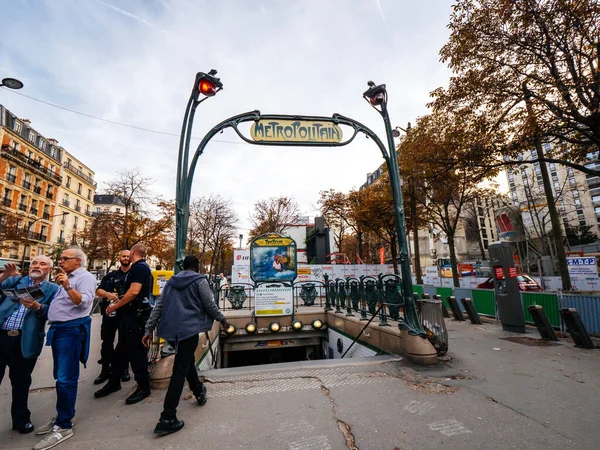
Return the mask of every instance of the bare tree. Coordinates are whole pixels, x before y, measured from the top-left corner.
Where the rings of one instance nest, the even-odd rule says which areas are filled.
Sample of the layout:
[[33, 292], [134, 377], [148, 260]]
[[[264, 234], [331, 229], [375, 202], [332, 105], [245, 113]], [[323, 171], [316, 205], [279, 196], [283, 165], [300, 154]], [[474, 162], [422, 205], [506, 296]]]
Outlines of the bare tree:
[[249, 234], [249, 238], [252, 239], [262, 234], [271, 232], [280, 233], [285, 229], [286, 225], [297, 222], [299, 215], [299, 207], [293, 198], [283, 196], [281, 197], [272, 197], [266, 200], [260, 200], [254, 206], [254, 210], [250, 216], [250, 221], [253, 227]]

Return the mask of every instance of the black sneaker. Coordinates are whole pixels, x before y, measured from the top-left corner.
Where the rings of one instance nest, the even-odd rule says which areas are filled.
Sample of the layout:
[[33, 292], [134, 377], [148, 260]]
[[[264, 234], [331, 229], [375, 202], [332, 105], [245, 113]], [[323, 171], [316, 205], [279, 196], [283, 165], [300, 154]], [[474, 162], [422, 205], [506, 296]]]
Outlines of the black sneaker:
[[125, 403], [129, 405], [137, 403], [143, 400], [152, 394], [148, 388], [143, 389], [139, 387], [134, 391], [132, 395], [127, 398], [126, 397]]
[[95, 385], [101, 384], [108, 380], [110, 376], [110, 372], [109, 370], [105, 370], [103, 369], [99, 375], [94, 381], [94, 385]]
[[201, 390], [202, 391], [198, 394], [195, 394], [196, 399], [199, 406], [203, 406], [206, 403], [207, 399], [207, 390], [204, 384], [203, 383]]
[[131, 380], [130, 374], [128, 369], [125, 369], [121, 377], [121, 381], [123, 382], [127, 382]]
[[161, 418], [157, 424], [154, 430], [154, 434], [156, 434], [159, 436], [163, 436], [174, 433], [180, 430], [184, 427], [184, 421], [178, 420], [177, 418], [168, 420]]
[[99, 390], [94, 393], [94, 397], [97, 398], [101, 398], [106, 396], [121, 389], [121, 385], [120, 384], [116, 384], [109, 382]]

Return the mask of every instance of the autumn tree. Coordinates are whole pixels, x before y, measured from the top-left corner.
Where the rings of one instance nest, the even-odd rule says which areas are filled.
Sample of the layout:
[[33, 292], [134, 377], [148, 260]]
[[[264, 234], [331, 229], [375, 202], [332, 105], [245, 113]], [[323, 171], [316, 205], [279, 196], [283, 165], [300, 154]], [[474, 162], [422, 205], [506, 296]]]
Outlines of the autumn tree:
[[218, 196], [210, 196], [192, 200], [190, 204], [190, 215], [188, 229], [187, 254], [196, 254], [204, 266], [210, 266], [212, 270], [216, 271], [220, 261], [224, 258], [223, 254], [230, 247], [230, 243], [235, 237], [238, 217], [230, 200], [225, 200]]
[[[454, 73], [447, 88], [440, 88], [433, 92], [435, 100], [432, 105], [437, 112], [449, 111], [456, 115], [464, 111], [477, 114], [487, 121], [488, 133], [499, 135], [506, 142], [500, 153], [488, 153], [483, 161], [487, 164], [523, 164], [514, 157], [524, 148], [530, 149], [536, 140], [557, 140], [550, 152], [528, 162], [542, 161], [559, 163], [593, 175], [600, 175], [600, 171], [594, 168], [585, 167], [587, 153], [600, 146], [600, 12], [600, 2], [589, 0], [458, 0], [454, 6], [449, 25], [450, 38], [441, 50], [442, 61], [447, 63]], [[533, 116], [538, 125], [534, 129], [530, 125]], [[530, 96], [529, 110], [524, 100]]]
[[14, 216], [5, 214], [0, 214], [0, 250], [12, 247], [22, 242], [26, 242], [27, 238], [27, 230], [25, 226], [19, 223], [18, 219]]
[[135, 243], [142, 243], [148, 246], [148, 256], [153, 254], [152, 242], [163, 242], [160, 236], [171, 234], [174, 226], [174, 202], [167, 202], [151, 195], [150, 187], [154, 181], [150, 178], [143, 176], [137, 168], [117, 173], [117, 177], [106, 184], [105, 194], [114, 196], [115, 203], [119, 205], [120, 211], [103, 211], [96, 214], [87, 229], [74, 238], [85, 251], [97, 258], [105, 258], [114, 264], [118, 257], [119, 252], [124, 249], [130, 249]]
[[[469, 160], [474, 153], [473, 148], [484, 149], [489, 145], [484, 134], [470, 122], [471, 117], [443, 114], [430, 114], [419, 119], [416, 126], [400, 145], [403, 163], [403, 171], [412, 173], [416, 199], [420, 204], [428, 220], [442, 230], [448, 239], [448, 243], [453, 275], [454, 285], [459, 286], [455, 240], [456, 232], [461, 222], [461, 216], [464, 206], [474, 199], [479, 193], [478, 184], [486, 178], [495, 174], [493, 170], [487, 168], [469, 167]], [[462, 161], [466, 166], [457, 165], [454, 161]]]
[[261, 200], [254, 204], [254, 210], [250, 215], [250, 222], [253, 228], [250, 230], [249, 239], [252, 239], [263, 234], [271, 232], [277, 233], [281, 233], [287, 225], [297, 222], [299, 215], [299, 206], [293, 198], [283, 196], [281, 197], [272, 197], [266, 200]]

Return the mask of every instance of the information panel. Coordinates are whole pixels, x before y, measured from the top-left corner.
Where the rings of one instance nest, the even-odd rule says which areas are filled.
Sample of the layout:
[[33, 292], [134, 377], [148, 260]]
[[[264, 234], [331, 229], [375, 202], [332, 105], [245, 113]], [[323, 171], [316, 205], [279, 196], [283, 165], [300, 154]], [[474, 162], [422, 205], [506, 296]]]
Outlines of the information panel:
[[276, 287], [258, 286], [255, 291], [255, 315], [258, 317], [263, 316], [276, 316], [291, 315], [293, 311], [293, 287]]

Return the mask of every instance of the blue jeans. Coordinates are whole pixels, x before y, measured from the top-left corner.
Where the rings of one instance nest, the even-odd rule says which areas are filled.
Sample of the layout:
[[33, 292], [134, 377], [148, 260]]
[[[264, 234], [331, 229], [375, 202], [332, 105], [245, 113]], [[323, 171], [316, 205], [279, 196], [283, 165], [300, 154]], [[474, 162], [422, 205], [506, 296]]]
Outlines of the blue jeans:
[[75, 407], [80, 369], [80, 357], [86, 335], [84, 327], [80, 325], [56, 330], [52, 342], [52, 349], [54, 364], [54, 377], [56, 380], [57, 402], [56, 404], [57, 416], [56, 424], [61, 428], [72, 428], [72, 420], [75, 414]]

